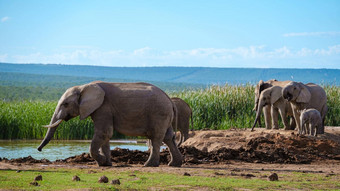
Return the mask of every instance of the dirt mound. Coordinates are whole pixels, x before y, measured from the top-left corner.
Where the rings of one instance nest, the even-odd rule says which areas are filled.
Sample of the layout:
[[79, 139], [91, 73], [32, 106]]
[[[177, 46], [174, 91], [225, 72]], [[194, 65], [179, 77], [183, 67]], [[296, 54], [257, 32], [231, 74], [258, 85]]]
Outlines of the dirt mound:
[[340, 141], [340, 128], [330, 128], [331, 132], [327, 132], [319, 137], [303, 136], [298, 135], [293, 131], [272, 130], [258, 129], [254, 132], [232, 129], [234, 130], [218, 131], [201, 131], [193, 132], [188, 140], [182, 145], [184, 149], [183, 154], [186, 154], [186, 162], [199, 163], [203, 163], [208, 161], [213, 162], [225, 162], [229, 160], [237, 160], [249, 162], [266, 163], [308, 163], [319, 160], [328, 159], [340, 160], [340, 145], [338, 141]]
[[78, 163], [83, 164], [81, 163], [91, 164], [91, 163], [95, 164], [95, 160], [91, 157], [89, 153], [83, 153], [80, 155], [73, 156], [65, 159], [56, 160], [55, 162], [58, 163]]
[[24, 157], [15, 159], [8, 160], [10, 159], [4, 158], [0, 158], [0, 162], [3, 161], [3, 162], [14, 163], [30, 164], [39, 163], [49, 164], [52, 162], [47, 159], [42, 159], [40, 160], [32, 158], [34, 157], [29, 156], [28, 157]]
[[[294, 131], [272, 130], [257, 129], [253, 132], [241, 130], [209, 131], [198, 131], [192, 132], [189, 139], [179, 148], [184, 157], [184, 163], [191, 164], [207, 164], [228, 163], [232, 160], [242, 161], [256, 163], [276, 163], [299, 164], [304, 164], [322, 160], [340, 160], [340, 128], [326, 129], [326, 133], [318, 137], [304, 136], [297, 135]], [[117, 148], [111, 151], [112, 162], [119, 165], [136, 164], [144, 164], [149, 157], [149, 153], [140, 151]], [[96, 163], [87, 152], [83, 154], [52, 162], [58, 164], [62, 163], [73, 164], [81, 164], [94, 165]], [[51, 162], [45, 159], [37, 160], [30, 156], [22, 158], [9, 160], [0, 158], [0, 161], [12, 163], [23, 163], [27, 164], [38, 163], [43, 163], [50, 164]], [[165, 165], [169, 163], [170, 157], [168, 150], [163, 150], [160, 155], [160, 164]]]

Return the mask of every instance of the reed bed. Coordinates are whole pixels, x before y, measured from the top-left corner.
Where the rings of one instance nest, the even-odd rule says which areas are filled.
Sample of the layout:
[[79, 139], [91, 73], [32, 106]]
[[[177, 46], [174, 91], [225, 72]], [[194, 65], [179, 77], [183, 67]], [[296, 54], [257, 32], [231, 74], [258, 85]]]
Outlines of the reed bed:
[[[41, 126], [49, 124], [52, 115], [54, 111], [58, 101], [20, 101], [8, 102], [0, 101], [0, 139], [40, 139], [44, 137], [47, 129]], [[67, 140], [72, 139], [91, 139], [93, 134], [93, 125], [90, 119], [87, 119], [82, 121], [76, 118], [64, 123], [60, 124], [54, 138], [59, 139], [63, 139]]]
[[[250, 85], [243, 85], [237, 86], [228, 84], [223, 86], [212, 86], [205, 89], [193, 90], [188, 90], [170, 93], [170, 97], [179, 97], [186, 101], [193, 109], [194, 129], [211, 129], [250, 128], [254, 121], [256, 112], [252, 111], [254, 104], [254, 86]], [[42, 139], [45, 135], [46, 129], [41, 126], [48, 124], [57, 104], [57, 101], [0, 101], [0, 139]], [[54, 138], [57, 139], [91, 139], [93, 135], [93, 124], [90, 118], [81, 121], [78, 117], [67, 122], [64, 122], [59, 126]], [[340, 126], [340, 87], [328, 85], [324, 87], [328, 97], [328, 112], [325, 123], [328, 126]], [[115, 133], [113, 138], [124, 138], [121, 134]]]

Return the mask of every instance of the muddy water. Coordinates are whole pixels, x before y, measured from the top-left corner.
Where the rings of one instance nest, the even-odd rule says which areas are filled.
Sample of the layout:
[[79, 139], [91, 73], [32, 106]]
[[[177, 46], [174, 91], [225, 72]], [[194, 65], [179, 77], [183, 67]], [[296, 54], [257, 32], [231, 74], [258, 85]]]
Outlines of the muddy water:
[[[41, 141], [40, 140], [34, 141], [36, 140], [22, 141], [23, 140], [17, 141], [10, 141], [0, 140], [0, 157], [3, 158], [13, 159], [16, 158], [31, 156], [36, 159], [41, 159], [45, 158], [51, 161], [54, 161], [58, 159], [64, 159], [72, 156], [81, 154], [85, 152], [88, 153], [90, 144], [90, 141], [60, 141], [52, 140], [49, 144], [45, 146], [40, 153], [37, 149]], [[112, 140], [110, 144], [111, 150], [117, 147], [127, 149], [133, 150], [146, 151], [147, 147], [145, 143], [141, 143], [140, 141], [130, 140]]]

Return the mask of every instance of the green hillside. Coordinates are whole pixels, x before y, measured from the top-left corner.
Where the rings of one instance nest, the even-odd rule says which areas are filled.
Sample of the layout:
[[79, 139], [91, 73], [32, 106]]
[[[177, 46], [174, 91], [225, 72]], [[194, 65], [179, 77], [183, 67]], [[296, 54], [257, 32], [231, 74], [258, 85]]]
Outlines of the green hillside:
[[91, 66], [58, 65], [52, 64], [45, 65], [41, 64], [14, 64], [0, 63], [0, 72], [9, 72], [45, 75], [70, 76], [115, 79], [122, 79], [130, 81], [137, 81], [168, 82], [211, 85], [212, 84], [245, 84], [249, 83], [254, 84], [261, 80], [277, 79], [278, 80], [292, 80], [306, 83], [311, 82], [319, 84], [323, 84], [340, 85], [339, 77], [340, 73], [340, 69], [289, 69], [243, 68], [216, 68], [194, 67], [113, 67]]

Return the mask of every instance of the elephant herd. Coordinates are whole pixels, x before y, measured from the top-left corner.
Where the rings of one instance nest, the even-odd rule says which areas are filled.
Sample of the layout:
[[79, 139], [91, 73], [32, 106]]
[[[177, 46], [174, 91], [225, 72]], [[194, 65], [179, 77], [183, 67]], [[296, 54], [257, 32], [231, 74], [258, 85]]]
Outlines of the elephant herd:
[[[265, 82], [260, 80], [255, 89], [255, 104], [254, 109], [256, 112], [256, 116], [252, 131], [260, 118], [261, 110], [264, 113], [265, 125], [267, 129], [278, 129], [278, 115], [280, 114], [285, 130], [293, 130], [297, 128], [299, 134], [308, 134], [316, 136], [318, 134], [324, 134], [324, 122], [327, 111], [327, 98], [326, 93], [323, 88], [315, 84], [311, 83], [304, 84], [299, 82], [270, 80]], [[290, 117], [290, 123], [288, 123], [288, 117]]]
[[[150, 155], [144, 166], [159, 166], [160, 154], [160, 147], [164, 142], [169, 149], [171, 159], [168, 165], [178, 167], [182, 165], [182, 156], [178, 148], [179, 145], [188, 138], [189, 124], [190, 118], [193, 127], [192, 115], [192, 111], [190, 107], [186, 102], [179, 98], [171, 98], [163, 91], [154, 85], [146, 83], [112, 83], [98, 81], [83, 85], [71, 87], [62, 95], [57, 105], [49, 125], [45, 126], [48, 130], [38, 149], [40, 151], [52, 138], [57, 128], [62, 121], [67, 121], [72, 118], [79, 116], [81, 120], [90, 116], [94, 124], [94, 133], [92, 141], [90, 145], [90, 153], [99, 166], [112, 166], [109, 141], [115, 131], [128, 136], [146, 136], [149, 140]], [[314, 84], [305, 84], [288, 81], [282, 81], [270, 80], [266, 82], [260, 81], [255, 90], [255, 104], [256, 118], [252, 131], [259, 119], [262, 109], [265, 117], [265, 124], [267, 129], [278, 129], [278, 113], [280, 113], [284, 126], [284, 130], [293, 129], [297, 126], [299, 133], [319, 134], [324, 132], [323, 122], [327, 111], [326, 103], [327, 99], [325, 92], [321, 87]], [[176, 139], [175, 132], [177, 128], [181, 132], [180, 140], [176, 144]], [[291, 116], [291, 121], [289, 124], [287, 116]]]

